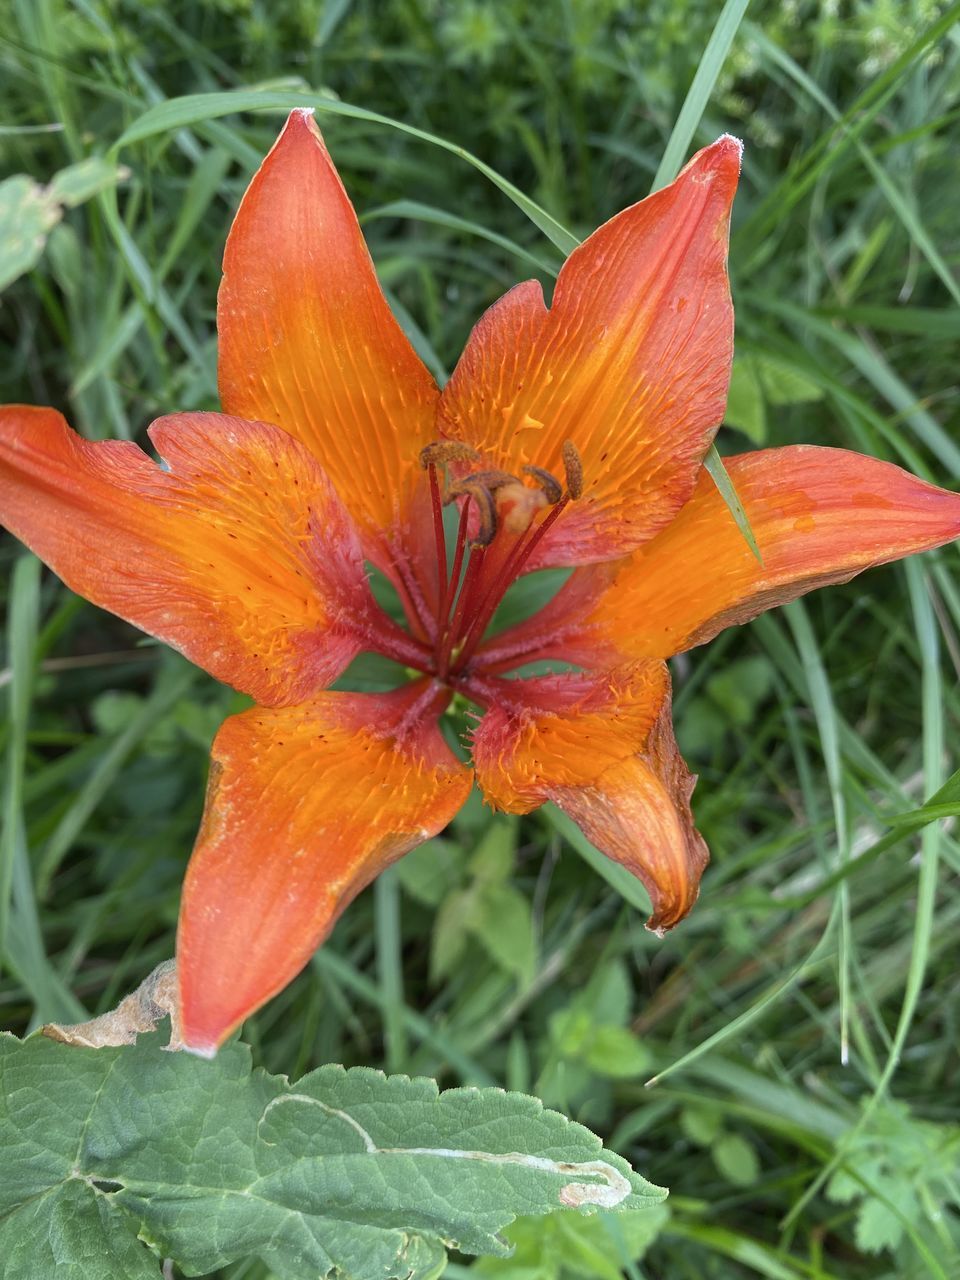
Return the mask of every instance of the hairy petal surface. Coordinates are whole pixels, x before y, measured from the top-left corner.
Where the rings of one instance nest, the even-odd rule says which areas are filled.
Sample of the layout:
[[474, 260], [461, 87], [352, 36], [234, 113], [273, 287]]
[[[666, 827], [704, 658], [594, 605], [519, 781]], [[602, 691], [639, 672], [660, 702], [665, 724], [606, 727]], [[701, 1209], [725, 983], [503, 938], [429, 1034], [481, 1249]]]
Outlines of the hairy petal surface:
[[673, 184], [617, 215], [574, 250], [560, 272], [550, 309], [545, 308], [539, 284], [526, 282], [508, 293], [481, 318], [441, 399], [440, 422], [444, 434], [482, 450], [491, 464], [513, 472], [531, 463], [563, 477], [562, 446], [570, 438], [583, 460], [584, 490], [543, 543], [536, 560], [538, 566], [609, 560], [633, 550], [659, 531], [691, 495], [704, 456], [724, 413], [732, 355], [733, 319], [726, 268], [729, 213], [739, 177], [741, 146], [727, 135], [696, 155]]
[[754, 558], [710, 477], [705, 472], [692, 499], [663, 533], [619, 565], [577, 572], [540, 615], [495, 638], [479, 658], [489, 666], [533, 645], [545, 655], [583, 663], [670, 656], [711, 640], [716, 634], [818, 587], [844, 582], [862, 571], [960, 538], [960, 494], [937, 488], [894, 465], [849, 451], [811, 446], [796, 446], [748, 453], [724, 461], [745, 508], [764, 561]]
[[0, 407], [0, 520], [77, 592], [174, 647], [213, 675], [271, 706], [301, 700], [336, 677], [363, 646], [364, 628], [372, 606], [356, 532], [325, 475], [309, 452], [277, 427], [206, 413], [172, 415], [155, 422], [148, 433], [166, 465], [162, 469], [132, 442], [86, 442], [52, 408]]
[[566, 812], [600, 851], [625, 866], [645, 884], [654, 908], [647, 927], [657, 931], [669, 930], [691, 910], [709, 854], [695, 828], [689, 802], [694, 782], [677, 749], [672, 727], [669, 672], [662, 661], [635, 663], [604, 674], [572, 674], [506, 683], [514, 687], [508, 700], [486, 713], [474, 735], [474, 761], [479, 783], [492, 806], [522, 814], [549, 800]]
[[393, 693], [377, 695], [325, 693], [298, 707], [268, 710], [257, 708], [227, 720], [215, 740], [205, 815], [184, 885], [178, 937], [178, 965], [184, 1034], [188, 1047], [209, 1054], [250, 1014], [295, 977], [330, 930], [343, 908], [387, 865], [444, 828], [468, 797], [472, 772], [453, 757], [437, 727], [436, 717], [450, 695], [436, 685], [422, 681]]
[[353, 208], [309, 110], [295, 110], [246, 191], [227, 241], [218, 306], [220, 395], [226, 412], [275, 423], [299, 439], [315, 454], [361, 529], [372, 558], [380, 560], [381, 531], [402, 524], [416, 478], [418, 450], [433, 437], [437, 390], [433, 379], [412, 348], [386, 303]]

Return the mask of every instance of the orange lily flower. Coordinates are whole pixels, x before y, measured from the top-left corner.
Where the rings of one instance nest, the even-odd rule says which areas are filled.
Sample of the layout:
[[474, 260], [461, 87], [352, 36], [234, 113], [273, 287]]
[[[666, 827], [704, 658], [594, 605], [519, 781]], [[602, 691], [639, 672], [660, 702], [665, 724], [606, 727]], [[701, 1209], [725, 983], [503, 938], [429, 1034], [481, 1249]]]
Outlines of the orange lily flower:
[[[386, 304], [353, 210], [309, 111], [294, 111], [244, 197], [228, 240], [218, 312], [222, 414], [186, 413], [163, 418], [149, 430], [163, 468], [131, 443], [83, 441], [53, 409], [13, 406], [0, 410], [0, 518], [77, 592], [160, 638], [258, 703], [225, 723], [215, 740], [205, 815], [185, 881], [177, 943], [185, 1041], [206, 1055], [301, 969], [349, 901], [389, 863], [444, 828], [478, 780], [492, 806], [521, 814], [550, 799], [571, 816], [598, 848], [636, 873], [652, 896], [651, 929], [671, 929], [692, 907], [708, 855], [689, 810], [693, 778], [676, 751], [666, 659], [775, 604], [960, 535], [960, 499], [883, 462], [840, 450], [799, 447], [754, 452], [728, 461], [764, 558], [756, 562], [701, 463], [725, 412], [734, 323], [726, 270], [727, 223], [740, 169], [740, 144], [725, 136], [695, 156], [673, 184], [615, 216], [568, 257], [548, 308], [537, 283], [519, 284], [484, 314], [442, 394], [412, 349]], [[535, 617], [489, 637], [489, 625], [506, 590], [520, 575], [545, 566], [576, 566], [565, 587]], [[325, 691], [360, 651], [377, 651], [422, 674], [390, 694]], [[485, 713], [471, 736], [473, 769], [452, 754], [437, 723], [455, 692]], [[407, 618], [402, 628], [374, 603], [364, 566], [368, 560], [394, 584]], [[506, 678], [521, 664], [558, 657], [580, 669], [542, 678]], [[459, 508], [458, 533], [448, 541], [443, 504]]]

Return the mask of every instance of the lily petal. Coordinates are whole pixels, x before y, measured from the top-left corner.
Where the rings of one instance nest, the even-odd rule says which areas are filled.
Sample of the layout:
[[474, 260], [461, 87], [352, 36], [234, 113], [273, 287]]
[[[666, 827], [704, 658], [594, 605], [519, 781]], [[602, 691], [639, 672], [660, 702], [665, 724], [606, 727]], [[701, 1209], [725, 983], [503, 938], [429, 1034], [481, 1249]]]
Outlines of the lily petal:
[[454, 758], [437, 728], [436, 717], [450, 695], [423, 680], [389, 695], [325, 693], [300, 707], [269, 710], [257, 708], [227, 720], [215, 740], [206, 811], [184, 886], [178, 937], [178, 971], [185, 1042], [193, 1051], [210, 1056], [235, 1027], [293, 979], [329, 932], [342, 909], [387, 865], [444, 828], [470, 793], [471, 771]]
[[729, 626], [737, 625], [819, 587], [845, 582], [865, 570], [960, 538], [960, 495], [929, 484], [894, 465], [846, 450], [812, 446], [791, 446], [725, 458], [725, 465], [744, 506], [762, 556], [762, 565], [752, 554], [710, 476], [704, 471], [694, 496], [664, 532], [623, 562], [578, 570], [543, 611], [495, 637], [478, 654], [478, 667], [496, 671], [544, 656], [591, 666], [603, 666], [641, 658], [666, 658], [706, 642]]
[[728, 626], [737, 625], [819, 587], [844, 582], [865, 570], [960, 538], [960, 495], [928, 484], [895, 465], [849, 451], [811, 446], [797, 446], [748, 453], [724, 461], [743, 503], [763, 559], [761, 565], [751, 553], [712, 480], [704, 473], [695, 495], [667, 530], [623, 563], [577, 573], [541, 615], [496, 638], [480, 661], [492, 662], [547, 635], [551, 617], [568, 617], [566, 631], [541, 645], [544, 655], [591, 663], [670, 656], [706, 642]]
[[691, 495], [705, 453], [724, 414], [732, 355], [733, 315], [726, 270], [728, 220], [740, 169], [741, 144], [727, 136], [695, 155], [674, 183], [614, 217], [573, 252], [561, 270], [549, 310], [545, 307], [539, 285], [530, 281], [511, 290], [481, 318], [441, 399], [440, 422], [444, 434], [482, 450], [492, 466], [519, 474], [521, 465], [537, 465], [563, 478], [562, 445], [570, 439], [583, 460], [583, 497], [571, 505], [538, 552], [537, 566], [604, 561], [632, 551], [662, 529]]
[[664, 662], [639, 662], [605, 674], [577, 674], [507, 682], [513, 689], [511, 702], [490, 709], [474, 734], [474, 760], [478, 782], [492, 806], [520, 814], [550, 800], [573, 819], [592, 843], [639, 878], [650, 894], [654, 910], [646, 925], [659, 933], [675, 926], [693, 906], [709, 854], [695, 828], [689, 802], [694, 782], [677, 749], [671, 721], [670, 677]]
[[348, 516], [315, 459], [297, 442], [275, 427], [207, 413], [173, 415], [154, 422], [149, 435], [167, 465], [163, 470], [132, 442], [90, 443], [72, 431], [56, 410], [19, 406], [0, 407], [0, 520], [57, 573], [72, 590], [166, 642], [215, 676], [269, 705], [300, 700], [337, 677], [362, 646], [362, 623], [371, 605], [358, 539]]
[[374, 539], [401, 521], [418, 475], [418, 452], [433, 436], [437, 389], [433, 379], [411, 347], [384, 298], [355, 213], [309, 110], [295, 110], [246, 191], [227, 240], [218, 305], [220, 396], [226, 412], [274, 423], [298, 438], [317, 457], [365, 536]]

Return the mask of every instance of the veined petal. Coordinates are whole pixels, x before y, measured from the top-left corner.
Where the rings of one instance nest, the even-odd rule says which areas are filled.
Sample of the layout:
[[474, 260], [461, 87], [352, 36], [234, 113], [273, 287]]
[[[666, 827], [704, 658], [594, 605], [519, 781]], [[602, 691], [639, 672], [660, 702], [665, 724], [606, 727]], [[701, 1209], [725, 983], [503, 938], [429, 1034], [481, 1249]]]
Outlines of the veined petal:
[[513, 688], [510, 701], [487, 712], [474, 735], [474, 760], [478, 781], [491, 805], [511, 812], [524, 813], [549, 799], [567, 813], [596, 847], [642, 880], [654, 905], [647, 927], [659, 932], [672, 928], [692, 908], [709, 854], [695, 827], [689, 804], [694, 782], [676, 748], [671, 719], [670, 681], [665, 663], [653, 661], [636, 663], [605, 674], [576, 674], [507, 683]]
[[388, 695], [326, 693], [298, 707], [269, 710], [257, 708], [227, 720], [215, 740], [205, 815], [184, 885], [177, 948], [184, 1037], [189, 1048], [210, 1055], [241, 1022], [293, 979], [329, 932], [342, 909], [387, 865], [444, 828], [464, 802], [472, 784], [471, 771], [454, 758], [437, 728], [436, 717], [450, 695], [437, 686], [423, 681]]
[[0, 520], [78, 593], [173, 646], [210, 673], [269, 705], [300, 700], [335, 678], [363, 646], [360, 627], [371, 605], [358, 539], [349, 518], [315, 459], [303, 446], [275, 427], [207, 413], [173, 415], [154, 422], [149, 435], [166, 464], [165, 470], [130, 442], [89, 443], [70, 429], [61, 415], [50, 408], [0, 407]]
[[724, 413], [732, 354], [733, 316], [726, 270], [728, 220], [740, 170], [740, 143], [726, 136], [696, 155], [673, 184], [617, 215], [573, 251], [560, 273], [549, 311], [538, 285], [530, 281], [510, 291], [481, 318], [441, 399], [440, 422], [444, 434], [482, 450], [491, 464], [518, 474], [521, 465], [537, 465], [563, 477], [563, 442], [571, 439], [583, 461], [584, 491], [543, 542], [537, 565], [605, 561], [634, 550], [661, 529], [691, 495], [704, 456]]
[[246, 191], [227, 241], [218, 306], [220, 395], [226, 412], [275, 423], [299, 439], [315, 454], [364, 534], [378, 543], [379, 532], [401, 521], [418, 474], [418, 452], [433, 437], [437, 387], [411, 346], [386, 303], [353, 209], [310, 111], [295, 110]]
[[497, 636], [480, 660], [494, 661], [541, 636], [545, 654], [577, 662], [667, 657], [708, 641], [724, 628], [741, 623], [816, 588], [846, 581], [865, 569], [935, 547], [960, 537], [960, 495], [925, 483], [897, 466], [849, 451], [808, 445], [747, 453], [724, 462], [743, 503], [764, 561], [755, 559], [711, 479], [705, 472], [692, 499], [664, 532], [620, 565], [577, 573], [549, 606], [550, 618], [531, 619], [514, 633]]

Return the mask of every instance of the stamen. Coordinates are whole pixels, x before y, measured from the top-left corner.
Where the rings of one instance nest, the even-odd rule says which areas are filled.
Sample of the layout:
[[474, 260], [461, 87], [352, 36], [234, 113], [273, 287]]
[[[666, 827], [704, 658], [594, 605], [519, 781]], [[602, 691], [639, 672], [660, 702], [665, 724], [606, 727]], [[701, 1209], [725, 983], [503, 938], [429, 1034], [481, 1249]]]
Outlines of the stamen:
[[582, 497], [583, 487], [583, 467], [581, 458], [577, 449], [571, 440], [566, 440], [562, 447], [562, 458], [564, 466], [568, 492], [573, 500]]
[[488, 488], [481, 484], [475, 482], [473, 477], [469, 477], [451, 488], [450, 492], [456, 491], [455, 496], [466, 496], [475, 502], [479, 519], [478, 531], [470, 541], [471, 547], [486, 547], [493, 541], [497, 530], [497, 513], [495, 501]]
[[560, 502], [554, 505], [541, 523], [520, 539], [512, 549], [500, 571], [497, 579], [488, 590], [478, 610], [473, 616], [462, 644], [456, 657], [454, 672], [460, 672], [466, 667], [479, 645], [484, 633], [508, 587], [520, 574], [536, 548], [570, 501], [570, 497], [565, 495]]
[[427, 445], [420, 451], [419, 458], [420, 465], [424, 469], [434, 466], [438, 466], [457, 461], [480, 461], [480, 455], [476, 450], [458, 441], [441, 441], [433, 442]]
[[546, 469], [533, 465], [525, 465], [522, 469], [524, 473], [531, 476], [546, 495], [548, 502], [552, 505], [560, 501], [562, 494], [562, 487], [557, 479]]
[[470, 482], [482, 485], [492, 492], [509, 484], [516, 483], [516, 477], [502, 470], [493, 469], [473, 473], [466, 477]]
[[437, 561], [438, 581], [436, 616], [436, 624], [438, 634], [446, 616], [448, 584], [446, 574], [447, 560], [446, 541], [443, 520], [443, 513], [439, 482], [436, 465], [430, 464], [428, 468]]

